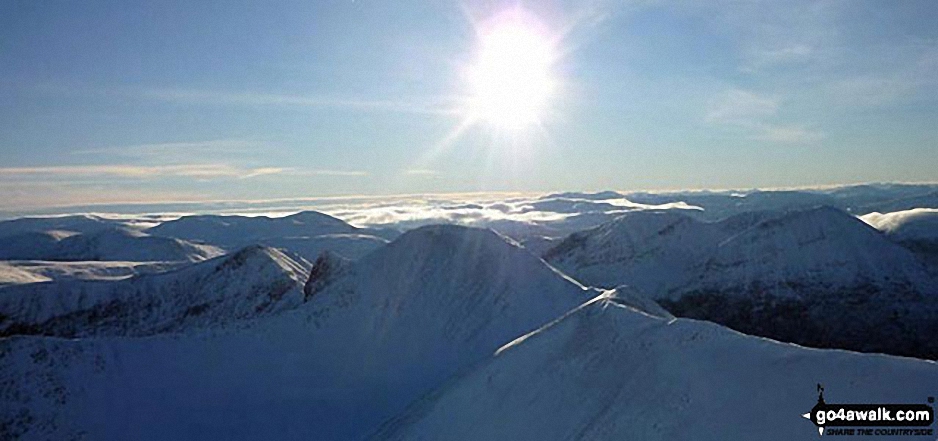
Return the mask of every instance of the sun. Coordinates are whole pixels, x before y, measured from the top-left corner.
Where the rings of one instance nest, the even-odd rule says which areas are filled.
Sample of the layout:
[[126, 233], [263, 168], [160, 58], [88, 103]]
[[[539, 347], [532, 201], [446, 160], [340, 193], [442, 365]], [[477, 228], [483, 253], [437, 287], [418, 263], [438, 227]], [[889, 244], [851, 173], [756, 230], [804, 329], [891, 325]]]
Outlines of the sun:
[[467, 73], [471, 90], [470, 107], [471, 118], [499, 129], [516, 130], [541, 122], [556, 88], [552, 72], [555, 56], [552, 40], [531, 20], [519, 15], [511, 15], [497, 20], [486, 28], [480, 30], [477, 56]]

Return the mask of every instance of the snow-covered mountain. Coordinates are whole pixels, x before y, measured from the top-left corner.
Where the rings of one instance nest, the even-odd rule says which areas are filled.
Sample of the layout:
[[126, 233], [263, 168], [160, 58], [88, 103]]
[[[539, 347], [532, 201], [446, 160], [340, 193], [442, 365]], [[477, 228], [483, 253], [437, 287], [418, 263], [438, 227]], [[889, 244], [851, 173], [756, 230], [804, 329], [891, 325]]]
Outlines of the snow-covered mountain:
[[932, 358], [938, 356], [938, 346], [925, 337], [938, 328], [938, 286], [913, 254], [854, 217], [831, 207], [818, 208], [771, 214], [763, 212], [738, 215], [717, 223], [703, 223], [675, 213], [633, 212], [607, 225], [572, 235], [543, 255], [548, 261], [585, 284], [609, 288], [626, 284], [636, 287], [676, 315], [711, 320], [753, 334], [810, 345], [886, 352]]
[[701, 264], [723, 236], [717, 228], [676, 211], [636, 211], [625, 214], [610, 222], [595, 228], [572, 234], [543, 254], [545, 260], [585, 284], [605, 288], [611, 288], [621, 285], [629, 285], [649, 293], [657, 293], [687, 282], [694, 273], [695, 268]]
[[[97, 331], [98, 338], [73, 340], [28, 336], [0, 339], [0, 411], [5, 425], [29, 438], [66, 438], [81, 433], [93, 439], [358, 439], [403, 409], [407, 404], [491, 355], [498, 347], [545, 324], [597, 294], [573, 282], [524, 249], [493, 232], [454, 226], [435, 226], [416, 229], [354, 262], [333, 265], [337, 258], [320, 260], [307, 283], [306, 303], [284, 313], [241, 321], [242, 326], [200, 331], [190, 328], [183, 334], [160, 334], [145, 338], [108, 337]], [[295, 282], [294, 272], [284, 270], [288, 277], [259, 277], [257, 268], [233, 269], [218, 275], [218, 281], [231, 280], [225, 287], [205, 282], [206, 290], [186, 291], [185, 300], [207, 298], [211, 305], [201, 314], [208, 314], [218, 294], [243, 287], [245, 293], [266, 291], [244, 280], [284, 281], [284, 287]], [[154, 286], [194, 286], [190, 281], [173, 283], [168, 275], [142, 277], [136, 282], [107, 282], [115, 286], [151, 280]], [[10, 310], [44, 311], [58, 304], [30, 307], [31, 303], [10, 306]], [[17, 292], [15, 298], [39, 297], [42, 293]], [[254, 248], [247, 257], [260, 253], [276, 255], [274, 251]], [[210, 268], [206, 262], [176, 273]], [[214, 271], [199, 271], [210, 280], [215, 281]], [[229, 268], [228, 260], [218, 260], [218, 268]], [[292, 287], [283, 298], [298, 296]]]
[[[144, 223], [123, 221], [93, 230], [96, 219], [17, 224], [0, 242], [38, 248], [97, 237], [138, 248], [149, 237], [217, 247], [230, 253], [203, 262], [92, 262], [0, 261], [0, 439], [50, 439], [378, 439], [797, 439], [818, 436], [815, 426], [800, 416], [815, 404], [815, 385], [823, 382], [831, 402], [923, 402], [938, 380], [938, 365], [930, 361], [798, 346], [742, 334], [712, 321], [753, 334], [818, 346], [938, 358], [938, 285], [898, 237], [879, 231], [837, 208], [801, 208], [811, 201], [870, 201], [861, 194], [817, 191], [816, 195], [758, 195], [736, 207], [745, 194], [699, 193], [698, 201], [725, 208], [719, 215], [667, 198], [632, 204], [618, 193], [570, 193], [518, 199], [512, 203], [456, 204], [450, 209], [487, 223], [493, 230], [447, 225], [421, 226], [388, 241], [393, 231], [360, 228], [312, 211], [282, 218], [195, 215], [142, 231]], [[114, 253], [141, 250], [73, 245], [68, 249]], [[908, 196], [913, 189], [884, 189], [882, 197]], [[575, 226], [591, 228], [559, 239], [555, 234]], [[781, 210], [748, 211], [778, 203]]]
[[621, 304], [608, 296], [600, 296], [554, 322], [501, 348], [493, 357], [410, 406], [407, 411], [383, 425], [371, 438], [379, 440], [545, 440], [631, 439], [652, 440], [696, 439], [703, 440], [773, 440], [814, 439], [818, 428], [801, 416], [816, 403], [816, 383], [824, 386], [828, 402], [923, 403], [938, 380], [938, 366], [934, 362], [831, 350], [813, 350], [744, 335], [711, 323], [685, 319], [670, 319], [644, 314]]
[[721, 242], [704, 268], [704, 279], [695, 284], [702, 289], [724, 289], [732, 287], [753, 287], [757, 284], [762, 290], [771, 289], [774, 294], [796, 295], [804, 287], [814, 287], [825, 290], [872, 284], [882, 288], [906, 286], [925, 290], [931, 281], [923, 274], [921, 266], [908, 251], [892, 243], [880, 233], [854, 217], [834, 208], [821, 207], [815, 209], [792, 212], [780, 217], [763, 221]]
[[90, 233], [70, 234], [57, 230], [23, 233], [0, 238], [0, 260], [96, 261], [186, 261], [195, 262], [222, 255], [222, 251], [215, 246], [195, 244], [184, 240], [166, 237], [153, 236], [140, 231], [124, 227], [106, 227]]
[[210, 244], [229, 251], [253, 244], [258, 244], [280, 248], [298, 260], [312, 262], [325, 250], [347, 258], [356, 259], [381, 246], [400, 234], [396, 231], [387, 229], [355, 227], [337, 218], [316, 211], [304, 211], [289, 216], [281, 217], [222, 215], [204, 215], [188, 216], [166, 222], [149, 229], [149, 233], [182, 239], [198, 243]]
[[193, 326], [203, 327], [252, 317], [295, 307], [303, 301], [302, 284], [305, 280], [305, 273], [299, 265], [275, 249], [253, 246], [235, 253], [166, 273], [140, 275], [117, 281], [85, 280], [68, 280], [0, 287], [0, 336], [33, 335], [64, 337], [149, 335], [164, 332], [177, 332]]
[[359, 229], [337, 218], [314, 211], [306, 211], [283, 217], [220, 215], [199, 215], [187, 216], [174, 220], [168, 221], [149, 229], [149, 233], [210, 244], [230, 249], [256, 243], [264, 239], [290, 237], [309, 237], [327, 234], [348, 234], [361, 233]]
[[3, 221], [0, 221], [0, 237], [10, 236], [25, 233], [36, 233], [50, 231], [63, 231], [73, 233], [93, 233], [114, 227], [125, 226], [125, 222], [92, 215], [72, 215], [70, 216], [35, 217], [27, 217]]

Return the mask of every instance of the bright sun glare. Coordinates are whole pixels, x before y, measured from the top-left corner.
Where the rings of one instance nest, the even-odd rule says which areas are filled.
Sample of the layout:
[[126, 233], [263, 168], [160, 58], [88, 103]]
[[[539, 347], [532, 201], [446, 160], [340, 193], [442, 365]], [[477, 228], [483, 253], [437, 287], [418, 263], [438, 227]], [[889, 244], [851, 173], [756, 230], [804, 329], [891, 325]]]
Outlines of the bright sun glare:
[[475, 62], [470, 68], [468, 75], [472, 92], [470, 115], [474, 120], [483, 121], [496, 128], [514, 130], [540, 122], [554, 92], [555, 84], [551, 70], [555, 59], [553, 43], [550, 38], [542, 33], [533, 25], [520, 18], [514, 18], [495, 22], [491, 28], [480, 32], [479, 51]]

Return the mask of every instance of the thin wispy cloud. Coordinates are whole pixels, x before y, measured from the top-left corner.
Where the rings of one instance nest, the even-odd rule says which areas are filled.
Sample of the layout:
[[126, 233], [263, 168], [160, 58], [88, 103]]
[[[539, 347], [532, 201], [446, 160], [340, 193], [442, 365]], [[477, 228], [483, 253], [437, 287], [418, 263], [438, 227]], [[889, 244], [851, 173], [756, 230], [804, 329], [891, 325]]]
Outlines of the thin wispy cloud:
[[[174, 191], [163, 189], [116, 187], [107, 183], [63, 183], [59, 181], [16, 181], [12, 182], [0, 180], [0, 191], [3, 195], [3, 200], [0, 206], [0, 213], [7, 211], [48, 209], [54, 207], [64, 207], [87, 204], [129, 204], [164, 203], [173, 201], [199, 199], [201, 195], [190, 191]], [[61, 211], [69, 214], [70, 209]]]
[[414, 176], [424, 176], [426, 177], [439, 176], [440, 172], [431, 169], [419, 168], [409, 169], [403, 171], [403, 175]]
[[707, 122], [719, 124], [748, 124], [755, 120], [773, 116], [777, 113], [779, 106], [778, 99], [762, 95], [749, 91], [734, 88], [723, 93], [714, 100], [710, 105], [705, 118]]
[[336, 108], [344, 108], [353, 110], [387, 112], [444, 115], [453, 115], [461, 112], [457, 97], [416, 98], [411, 100], [372, 100], [337, 98], [315, 96], [237, 91], [239, 92], [177, 89], [147, 89], [134, 92], [138, 97], [171, 103], [193, 105], [237, 105], [260, 106], [290, 106]]
[[693, 7], [701, 9], [703, 13], [713, 16], [713, 25], [723, 30], [728, 30], [739, 37], [738, 68], [743, 73], [761, 75], [771, 74], [779, 68], [790, 68], [794, 65], [799, 68], [812, 69], [838, 62], [831, 55], [839, 51], [831, 49], [843, 48], [838, 21], [845, 3], [839, 2], [788, 2], [753, 1], [749, 2], [733, 2], [730, 7], [724, 2], [701, 2]]
[[914, 57], [914, 62], [900, 64], [900, 67], [883, 72], [860, 74], [831, 81], [826, 89], [831, 99], [841, 104], [853, 106], [875, 107], [923, 98], [931, 100], [932, 94], [922, 92], [927, 90], [938, 91], [938, 78], [935, 74], [938, 69], [938, 42], [923, 46], [917, 45], [908, 50], [914, 54], [903, 57]]
[[750, 72], [786, 64], [797, 63], [803, 63], [809, 61], [815, 53], [813, 48], [806, 44], [797, 43], [775, 48], [763, 48], [750, 50], [748, 57], [748, 63], [741, 68], [744, 72]]
[[256, 177], [260, 176], [278, 174], [283, 173], [286, 169], [275, 167], [260, 167], [252, 170], [248, 173], [239, 177], [244, 179]]
[[305, 176], [329, 176], [344, 177], [367, 176], [367, 171], [355, 170], [306, 169], [276, 167], [239, 167], [227, 164], [186, 164], [164, 165], [81, 165], [18, 167], [0, 167], [0, 179], [40, 177], [78, 178], [82, 177], [143, 178], [178, 177], [202, 179], [221, 178], [239, 178], [244, 179], [270, 175]]
[[804, 127], [798, 126], [790, 126], [765, 124], [758, 127], [759, 132], [754, 137], [754, 139], [773, 142], [786, 143], [809, 143], [819, 141], [824, 137], [821, 132], [810, 130]]
[[294, 176], [322, 176], [345, 177], [360, 177], [369, 176], [368, 171], [356, 170], [340, 170], [318, 169], [289, 169], [283, 173]]
[[237, 139], [218, 139], [216, 140], [152, 143], [73, 150], [70, 154], [81, 156], [97, 156], [102, 155], [140, 158], [163, 157], [182, 154], [189, 156], [197, 154], [243, 153], [248, 152], [261, 146], [259, 142]]
[[138, 178], [173, 177], [181, 177], [202, 179], [217, 178], [243, 178], [278, 173], [283, 169], [269, 167], [259, 168], [240, 168], [225, 164], [182, 164], [180, 165], [78, 165], [19, 167], [8, 167], [0, 168], [0, 178], [15, 178], [39, 176], [44, 177], [93, 177]]
[[778, 143], [807, 143], [819, 141], [824, 135], [820, 132], [797, 124], [788, 124], [777, 122], [779, 110], [781, 106], [778, 98], [758, 94], [754, 92], [738, 89], [732, 89], [721, 94], [711, 102], [704, 119], [709, 124], [716, 126], [725, 126], [744, 131], [748, 139]]

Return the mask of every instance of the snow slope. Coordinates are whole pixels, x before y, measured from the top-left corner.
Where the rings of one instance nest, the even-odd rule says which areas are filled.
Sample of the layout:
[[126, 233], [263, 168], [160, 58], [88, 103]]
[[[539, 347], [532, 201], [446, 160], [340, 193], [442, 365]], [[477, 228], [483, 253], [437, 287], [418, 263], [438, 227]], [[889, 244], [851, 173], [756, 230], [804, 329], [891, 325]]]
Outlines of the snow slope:
[[774, 214], [763, 212], [742, 214], [714, 223], [700, 222], [673, 212], [634, 212], [601, 227], [574, 234], [544, 254], [546, 260], [583, 283], [608, 288], [627, 283], [655, 299], [675, 315], [711, 320], [748, 333], [820, 347], [834, 347], [933, 358], [938, 356], [938, 345], [926, 336], [938, 331], [938, 284], [913, 254], [856, 218], [834, 208], [820, 207]]
[[12, 285], [41, 282], [52, 280], [50, 278], [29, 270], [17, 267], [16, 265], [12, 265], [8, 262], [0, 262], [0, 287]]
[[543, 258], [561, 270], [587, 285], [609, 288], [627, 284], [648, 293], [656, 293], [686, 282], [694, 273], [695, 267], [701, 264], [724, 235], [711, 226], [677, 211], [636, 211], [625, 214], [610, 222], [595, 228], [572, 234], [554, 247], [543, 253]]
[[164, 262], [135, 262], [113, 261], [85, 261], [73, 262], [51, 261], [5, 261], [0, 263], [4, 267], [17, 271], [29, 273], [39, 280], [28, 281], [24, 280], [19, 282], [6, 278], [0, 271], [0, 284], [6, 285], [10, 284], [31, 283], [39, 281], [96, 280], [115, 280], [128, 278], [136, 275], [160, 273], [180, 268], [191, 263], [186, 261]]
[[[30, 439], [67, 438], [82, 433], [90, 439], [359, 439], [418, 397], [491, 355], [498, 347], [554, 319], [597, 294], [562, 276], [535, 256], [491, 231], [452, 226], [434, 226], [415, 229], [349, 265], [322, 265], [307, 283], [306, 303], [288, 312], [241, 321], [242, 326], [135, 338], [101, 336], [90, 339], [69, 340], [29, 336], [0, 339], [0, 421]], [[226, 274], [222, 278], [257, 277], [253, 268]]]
[[278, 237], [259, 240], [259, 244], [282, 249], [288, 254], [313, 262], [323, 253], [327, 251], [349, 259], [355, 260], [388, 243], [388, 240], [367, 234], [325, 234], [311, 237]]
[[830, 350], [813, 350], [740, 334], [711, 323], [682, 319], [673, 320], [645, 315], [602, 295], [546, 327], [513, 341], [480, 366], [429, 395], [386, 424], [371, 438], [382, 440], [574, 440], [600, 439], [671, 440], [774, 440], [813, 439], [818, 436], [816, 427], [800, 415], [811, 410], [816, 401], [815, 384], [824, 384], [827, 402], [922, 403], [938, 383], [938, 366], [933, 362]]
[[60, 241], [78, 233], [57, 230], [39, 232], [26, 232], [14, 234], [6, 236], [0, 236], [0, 260], [37, 260], [54, 256], [59, 246]]
[[306, 277], [302, 268], [277, 250], [255, 246], [235, 253], [166, 273], [141, 275], [116, 281], [76, 280], [37, 283], [0, 288], [0, 335], [39, 335], [65, 337], [113, 335], [149, 335], [162, 332], [179, 331], [191, 326], [203, 327], [295, 307], [302, 302], [301, 286]]
[[212, 246], [194, 244], [183, 240], [165, 237], [152, 236], [136, 230], [122, 227], [106, 227], [91, 233], [69, 235], [55, 230], [46, 232], [32, 233], [24, 233], [0, 238], [0, 260], [94, 261], [200, 261], [223, 254], [221, 250]]
[[764, 221], [720, 243], [715, 252], [706, 265], [703, 280], [697, 283], [698, 289], [717, 289], [758, 286], [779, 295], [795, 295], [806, 286], [826, 290], [872, 284], [882, 288], [897, 289], [904, 286], [925, 291], [929, 289], [930, 280], [923, 272], [921, 266], [908, 251], [892, 243], [877, 231], [854, 217], [831, 207], [820, 207], [815, 209], [792, 212], [781, 217]]

